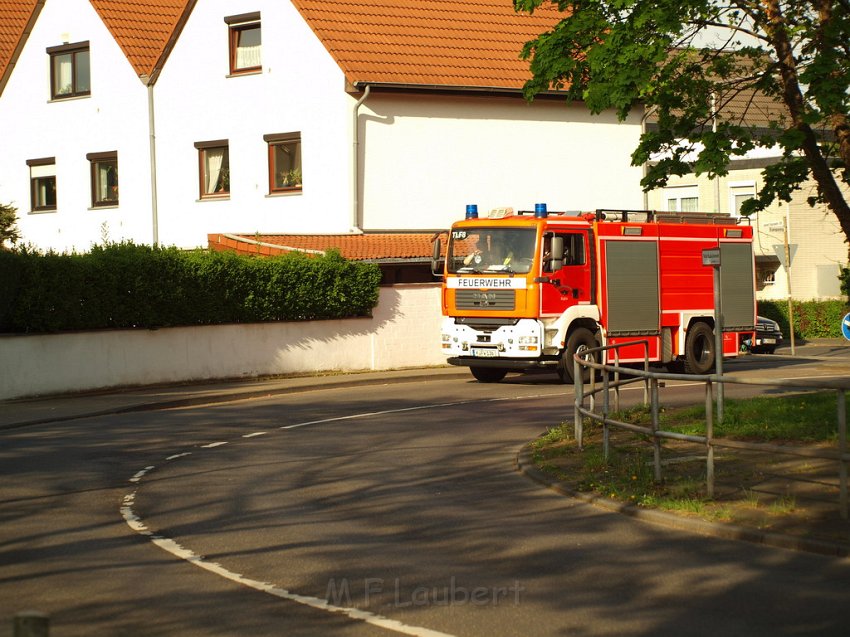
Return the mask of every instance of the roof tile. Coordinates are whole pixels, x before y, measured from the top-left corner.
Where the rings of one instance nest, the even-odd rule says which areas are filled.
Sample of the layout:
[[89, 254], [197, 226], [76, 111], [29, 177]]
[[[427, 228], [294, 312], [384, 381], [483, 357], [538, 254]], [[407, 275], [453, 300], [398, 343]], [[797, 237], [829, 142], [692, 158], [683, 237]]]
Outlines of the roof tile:
[[270, 248], [270, 254], [281, 254], [300, 251], [319, 252], [335, 249], [346, 259], [376, 261], [409, 260], [425, 260], [431, 256], [433, 233], [368, 233], [370, 234], [322, 235], [300, 235], [288, 234], [244, 235], [210, 234], [208, 238], [209, 248], [213, 250], [226, 250], [235, 248], [237, 252], [247, 254], [266, 254], [264, 248]]
[[37, 0], [0, 0], [0, 81], [4, 77], [10, 64], [15, 51], [23, 36], [27, 25], [38, 5]]
[[89, 0], [115, 39], [138, 75], [152, 75], [157, 65], [188, 6], [195, 3], [191, 0]]
[[432, 86], [519, 89], [531, 77], [528, 62], [519, 59], [519, 53], [525, 43], [553, 26], [562, 15], [555, 8], [541, 7], [532, 15], [515, 12], [511, 3], [504, 0], [468, 0], [460, 4], [454, 0], [341, 0], [333, 3], [322, 0], [292, 0], [294, 4], [337, 62], [351, 84], [376, 83]]

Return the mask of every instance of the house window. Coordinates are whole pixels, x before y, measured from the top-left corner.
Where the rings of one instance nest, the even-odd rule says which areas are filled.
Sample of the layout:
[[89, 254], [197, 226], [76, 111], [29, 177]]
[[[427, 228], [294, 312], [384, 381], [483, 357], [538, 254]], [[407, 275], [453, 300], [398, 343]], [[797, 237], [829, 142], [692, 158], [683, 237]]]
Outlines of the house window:
[[48, 48], [47, 52], [50, 58], [50, 77], [51, 99], [62, 99], [90, 95], [90, 66], [89, 41], [79, 43], [69, 44]]
[[740, 216], [741, 205], [749, 199], [752, 199], [756, 197], [755, 182], [733, 182], [729, 184], [730, 202], [730, 210], [732, 215], [736, 216]]
[[302, 190], [301, 137], [299, 132], [282, 134], [264, 135], [264, 139], [268, 144], [269, 170], [269, 193], [298, 191]]
[[224, 19], [229, 28], [229, 46], [230, 74], [238, 74], [261, 71], [261, 37], [260, 12], [229, 16]]
[[674, 187], [665, 189], [664, 193], [667, 210], [673, 212], [696, 212], [699, 208], [698, 186], [687, 186], [685, 187]]
[[86, 155], [91, 167], [91, 195], [92, 207], [118, 206], [119, 202], [119, 191], [117, 151], [98, 153], [91, 153]]
[[56, 180], [55, 157], [30, 160], [26, 162], [30, 169], [31, 211], [35, 212], [50, 211], [56, 210]]
[[228, 197], [230, 193], [230, 181], [229, 150], [228, 139], [204, 142], [196, 142], [195, 146], [199, 151], [200, 199]]

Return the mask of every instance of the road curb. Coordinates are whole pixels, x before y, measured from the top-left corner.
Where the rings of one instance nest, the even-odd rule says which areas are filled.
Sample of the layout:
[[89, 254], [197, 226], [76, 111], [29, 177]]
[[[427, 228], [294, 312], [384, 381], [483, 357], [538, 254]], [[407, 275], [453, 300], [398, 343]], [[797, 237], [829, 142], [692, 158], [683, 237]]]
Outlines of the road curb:
[[[322, 380], [316, 385], [283, 385], [253, 390], [222, 390], [215, 393], [175, 398], [143, 400], [130, 404], [100, 409], [86, 410], [71, 414], [55, 415], [32, 419], [0, 424], [0, 431], [44, 424], [64, 422], [80, 419], [132, 413], [180, 408], [278, 396], [303, 392], [381, 384], [394, 384], [411, 383], [434, 379], [435, 375], [424, 370], [407, 376], [402, 374], [395, 375], [390, 372], [380, 377], [359, 378], [355, 375], [345, 376], [299, 376], [298, 378], [314, 378]], [[467, 369], [458, 369], [458, 372], [443, 372], [440, 377], [469, 377]], [[79, 399], [85, 400], [86, 396]]]
[[814, 540], [752, 529], [731, 524], [708, 522], [653, 509], [648, 509], [610, 499], [596, 494], [577, 492], [539, 470], [533, 461], [530, 444], [526, 444], [518, 452], [515, 459], [515, 466], [518, 472], [532, 480], [558, 493], [607, 511], [622, 514], [646, 522], [666, 527], [712, 537], [739, 541], [833, 557], [850, 557], [850, 547], [824, 541]]

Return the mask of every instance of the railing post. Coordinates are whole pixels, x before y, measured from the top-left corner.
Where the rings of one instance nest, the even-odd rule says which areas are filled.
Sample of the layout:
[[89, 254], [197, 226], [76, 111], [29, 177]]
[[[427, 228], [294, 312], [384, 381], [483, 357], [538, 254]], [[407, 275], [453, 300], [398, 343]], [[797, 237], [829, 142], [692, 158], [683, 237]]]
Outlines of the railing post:
[[[645, 375], [644, 380], [644, 407], [649, 403], [649, 392], [650, 386], [649, 377]], [[649, 372], [649, 342], [644, 342], [645, 355], [644, 366], [644, 372], [648, 374]]]
[[839, 452], [842, 456], [840, 460], [840, 467], [839, 484], [840, 512], [842, 519], [848, 519], [848, 463], [843, 457], [847, 452], [847, 425], [846, 402], [846, 394], [845, 390], [839, 389], [837, 392], [837, 409], [839, 444]]
[[657, 378], [651, 378], [651, 410], [654, 454], [654, 476], [655, 482], [661, 482], [661, 441], [657, 434], [659, 427], [658, 383]]
[[574, 420], [574, 436], [579, 450], [583, 450], [583, 416], [580, 411], [584, 401], [582, 369], [578, 361], [575, 357], [573, 361], [574, 369], [574, 385], [575, 397]]
[[713, 434], [713, 411], [712, 388], [711, 380], [706, 380], [705, 399], [706, 423], [706, 439], [707, 449], [706, 472], [706, 493], [708, 499], [714, 499], [714, 486], [715, 478]]
[[608, 422], [609, 408], [609, 390], [610, 392], [608, 373], [603, 370], [603, 455], [607, 462], [609, 454], [609, 426]]
[[619, 353], [619, 349], [614, 349], [615, 361], [614, 384], [615, 399], [615, 403], [614, 407], [616, 413], [620, 411], [620, 394]]

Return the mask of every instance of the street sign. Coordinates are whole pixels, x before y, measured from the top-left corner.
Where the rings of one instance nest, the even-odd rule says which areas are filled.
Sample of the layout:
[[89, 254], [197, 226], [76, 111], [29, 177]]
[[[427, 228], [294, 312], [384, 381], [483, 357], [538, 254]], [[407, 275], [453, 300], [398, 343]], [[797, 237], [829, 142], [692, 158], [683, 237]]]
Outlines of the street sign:
[[721, 254], [719, 248], [713, 248], [709, 249], [702, 249], [702, 262], [704, 266], [719, 266], [721, 263]]
[[843, 336], [848, 340], [850, 340], [850, 313], [849, 313], [843, 317], [841, 327]]
[[[783, 267], [787, 267], [786, 263], [785, 254], [785, 246], [783, 245], [774, 244], [773, 249], [780, 262]], [[799, 244], [789, 244], [788, 246], [789, 260], [792, 265]]]

